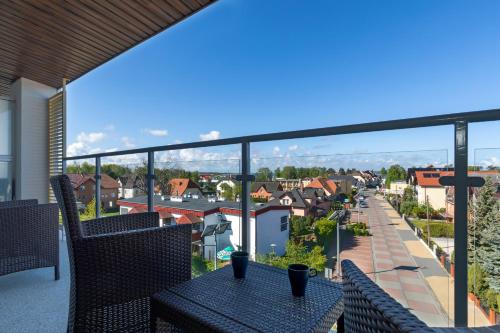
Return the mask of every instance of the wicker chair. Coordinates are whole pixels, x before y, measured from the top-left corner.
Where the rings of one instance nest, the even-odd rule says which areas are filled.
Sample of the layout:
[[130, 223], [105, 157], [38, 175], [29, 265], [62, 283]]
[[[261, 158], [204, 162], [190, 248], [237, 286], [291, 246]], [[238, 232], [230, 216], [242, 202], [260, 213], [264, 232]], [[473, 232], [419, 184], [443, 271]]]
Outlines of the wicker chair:
[[344, 303], [344, 324], [345, 332], [354, 333], [376, 332], [387, 333], [448, 332], [482, 332], [487, 333], [500, 332], [500, 326], [496, 326], [476, 328], [433, 328], [429, 327], [397, 302], [370, 279], [350, 260], [342, 260]]
[[59, 280], [59, 252], [58, 229], [58, 209], [56, 204], [47, 204], [39, 205], [36, 199], [23, 200], [0, 202], [0, 276], [24, 270], [48, 267], [54, 267], [55, 279]]
[[87, 221], [80, 223], [78, 212], [72, 186], [69, 179], [66, 175], [51, 177], [51, 183], [61, 210], [66, 231], [71, 275], [70, 298], [70, 307], [68, 325], [68, 332], [148, 332], [150, 325], [150, 296], [159, 291], [191, 278], [191, 225], [182, 225], [159, 227], [159, 213], [142, 213], [109, 217]]

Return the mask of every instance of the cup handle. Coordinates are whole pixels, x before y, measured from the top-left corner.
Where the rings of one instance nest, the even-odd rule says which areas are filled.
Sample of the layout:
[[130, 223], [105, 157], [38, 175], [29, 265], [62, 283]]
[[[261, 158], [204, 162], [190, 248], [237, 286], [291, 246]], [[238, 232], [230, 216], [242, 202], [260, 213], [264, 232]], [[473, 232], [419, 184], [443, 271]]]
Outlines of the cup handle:
[[316, 277], [317, 275], [317, 270], [313, 268], [311, 268], [309, 272], [309, 277]]

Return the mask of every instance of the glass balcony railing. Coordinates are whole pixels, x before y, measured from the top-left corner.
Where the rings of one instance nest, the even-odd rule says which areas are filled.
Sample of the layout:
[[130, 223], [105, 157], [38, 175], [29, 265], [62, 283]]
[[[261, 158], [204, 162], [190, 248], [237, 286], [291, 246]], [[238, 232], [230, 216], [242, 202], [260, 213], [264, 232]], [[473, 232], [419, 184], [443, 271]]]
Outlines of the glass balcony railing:
[[[228, 264], [231, 251], [242, 249], [249, 252], [252, 260], [284, 268], [290, 263], [302, 262], [317, 269], [326, 279], [341, 280], [342, 274], [338, 267], [341, 260], [350, 259], [386, 292], [430, 326], [484, 326], [496, 321], [500, 299], [496, 284], [497, 268], [484, 258], [500, 236], [490, 231], [498, 227], [499, 149], [481, 149], [469, 147], [467, 135], [468, 123], [497, 120], [498, 112], [483, 112], [412, 119], [270, 134], [156, 147], [66, 158], [66, 174], [86, 169], [95, 183], [92, 206], [86, 208], [97, 216], [158, 211], [161, 225], [188, 224], [192, 226], [193, 277]], [[485, 187], [477, 188], [475, 177], [483, 177], [488, 172], [493, 176]], [[486, 201], [483, 192], [488, 190], [491, 196]], [[106, 188], [117, 184], [116, 193]], [[443, 149], [426, 149], [437, 144]]]

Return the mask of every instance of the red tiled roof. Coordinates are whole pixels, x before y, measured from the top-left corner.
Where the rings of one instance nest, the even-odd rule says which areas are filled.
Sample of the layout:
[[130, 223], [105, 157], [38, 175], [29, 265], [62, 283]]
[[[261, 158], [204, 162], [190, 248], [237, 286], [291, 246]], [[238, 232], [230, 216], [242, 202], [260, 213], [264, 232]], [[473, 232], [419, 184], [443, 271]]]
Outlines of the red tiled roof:
[[145, 209], [141, 207], [135, 207], [131, 209], [128, 213], [129, 214], [142, 213], [147, 212], [147, 209]]
[[167, 219], [172, 217], [172, 214], [169, 212], [165, 210], [160, 210], [156, 209], [157, 213], [158, 212], [161, 219]]
[[[95, 183], [95, 180], [94, 176], [92, 176], [84, 174], [67, 174], [72, 184], [75, 189], [77, 188], [89, 180]], [[118, 189], [119, 187], [119, 183], [114, 179], [113, 178], [106, 174], [102, 174], [101, 177], [101, 188], [108, 189]]]
[[191, 180], [187, 178], [174, 178], [169, 181], [169, 185], [171, 186], [170, 195], [182, 196], [186, 190], [186, 189], [191, 188], [199, 188], [199, 187], [196, 183]]
[[198, 217], [194, 215], [190, 214], [186, 214], [188, 215], [183, 215], [177, 219], [176, 218], [176, 223], [179, 224], [190, 224], [199, 223], [203, 221]]
[[323, 178], [317, 177], [319, 178], [314, 178], [312, 182], [305, 187], [322, 189], [328, 192], [332, 195], [336, 193], [337, 189], [337, 186], [334, 181], [330, 179]]
[[[415, 174], [417, 181], [417, 185], [431, 187], [440, 187], [439, 178], [445, 176], [454, 176], [454, 171], [416, 171]], [[468, 176], [474, 176], [485, 177], [489, 175], [497, 175], [498, 171], [482, 170], [480, 171], [468, 171]]]

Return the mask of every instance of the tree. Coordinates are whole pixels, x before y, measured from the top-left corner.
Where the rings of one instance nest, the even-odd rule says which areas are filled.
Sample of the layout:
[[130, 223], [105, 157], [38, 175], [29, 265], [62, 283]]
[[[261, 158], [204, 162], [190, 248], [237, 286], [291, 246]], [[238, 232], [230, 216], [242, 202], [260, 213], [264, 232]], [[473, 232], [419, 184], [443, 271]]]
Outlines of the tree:
[[95, 166], [87, 162], [83, 162], [82, 164], [72, 164], [67, 166], [66, 171], [67, 173], [86, 174], [95, 174]]
[[125, 175], [130, 173], [130, 169], [127, 167], [122, 166], [117, 164], [103, 164], [101, 168], [101, 172], [108, 175], [116, 180], [119, 177], [125, 176]]
[[323, 245], [332, 237], [334, 232], [337, 225], [336, 221], [329, 220], [328, 218], [322, 218], [318, 220], [317, 220], [315, 224], [315, 233], [319, 242]]
[[386, 183], [386, 187], [389, 188], [391, 183], [391, 182], [399, 180], [405, 180], [406, 178], [406, 172], [404, 168], [397, 164], [396, 165], [392, 165], [387, 172]]
[[255, 175], [256, 182], [257, 181], [268, 181], [272, 180], [272, 172], [269, 168], [265, 167], [261, 168], [260, 167]]
[[280, 257], [269, 255], [264, 258], [257, 258], [267, 264], [269, 264], [283, 269], [287, 269], [289, 264], [296, 263], [304, 264], [319, 271], [323, 271], [325, 267], [327, 260], [326, 256], [322, 254], [322, 248], [319, 246], [314, 246], [309, 252], [306, 246], [301, 243], [296, 243], [292, 241], [288, 241], [286, 247], [286, 253], [284, 256]]
[[487, 280], [493, 290], [500, 293], [500, 207], [495, 197], [496, 191], [496, 187], [490, 177], [488, 177], [484, 186], [480, 189], [477, 200], [474, 205], [474, 219], [473, 223], [469, 223], [469, 229], [472, 233], [469, 238], [473, 243], [469, 243], [469, 248], [472, 248], [472, 256], [468, 259], [474, 261], [474, 250], [476, 255], [475, 258], [488, 275]]
[[[96, 199], [94, 196], [91, 201], [87, 204], [84, 211], [81, 215], [81, 220], [87, 220], [96, 218]], [[100, 211], [100, 216], [103, 216], [104, 212], [102, 205], [101, 204]]]
[[385, 167], [382, 167], [380, 171], [380, 172], [382, 176], [386, 176], [387, 174], [387, 169], [386, 171]]
[[476, 201], [472, 204], [473, 220], [468, 223], [468, 243], [469, 263], [472, 263], [476, 261], [483, 265], [483, 261], [482, 254], [486, 255], [486, 251], [479, 251], [482, 246], [487, 246], [488, 244], [482, 241], [483, 236], [486, 236], [487, 230], [492, 228], [492, 224], [499, 223], [498, 208], [495, 195], [496, 193], [496, 188], [491, 178], [487, 177], [485, 183], [485, 185], [479, 190]]
[[342, 168], [339, 168], [339, 175], [346, 175], [346, 173], [344, 169], [345, 168], [340, 167]]
[[295, 167], [293, 166], [285, 166], [281, 174], [282, 178], [289, 179], [296, 179], [297, 177], [297, 171]]
[[275, 169], [274, 176], [276, 178], [282, 178], [282, 175], [281, 170], [279, 167]]

